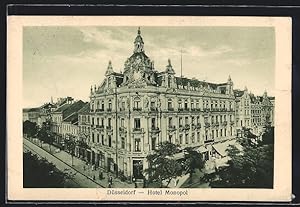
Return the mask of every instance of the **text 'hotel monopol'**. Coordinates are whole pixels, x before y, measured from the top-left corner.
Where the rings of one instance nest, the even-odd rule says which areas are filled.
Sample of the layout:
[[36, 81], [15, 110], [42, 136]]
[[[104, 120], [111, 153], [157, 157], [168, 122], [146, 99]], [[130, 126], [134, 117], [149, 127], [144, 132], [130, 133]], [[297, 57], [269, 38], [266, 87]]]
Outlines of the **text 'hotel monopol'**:
[[[193, 147], [202, 154], [205, 160], [219, 159], [223, 157], [227, 146], [233, 143], [242, 127], [251, 127], [254, 133], [258, 134], [262, 130], [263, 124], [267, 121], [274, 125], [274, 99], [270, 100], [265, 91], [264, 96], [256, 97], [246, 90], [233, 90], [233, 82], [230, 77], [225, 77], [226, 82], [216, 84], [183, 77], [177, 76], [170, 60], [166, 60], [166, 69], [156, 69], [154, 63], [146, 54], [144, 50], [144, 42], [139, 28], [137, 36], [134, 41], [134, 47], [133, 54], [125, 61], [123, 73], [118, 73], [114, 71], [112, 63], [109, 62], [104, 79], [100, 85], [91, 88], [89, 110], [80, 110], [78, 124], [78, 138], [86, 142], [91, 148], [82, 153], [82, 149], [77, 148], [77, 154], [84, 154], [89, 162], [97, 166], [105, 168], [112, 172], [123, 171], [125, 176], [131, 176], [137, 179], [143, 178], [143, 170], [148, 168], [146, 156], [162, 142], [167, 141], [177, 144], [183, 149], [187, 147]], [[255, 108], [264, 104], [268, 105], [269, 109], [257, 114]], [[184, 156], [183, 152], [178, 154], [178, 158]]]

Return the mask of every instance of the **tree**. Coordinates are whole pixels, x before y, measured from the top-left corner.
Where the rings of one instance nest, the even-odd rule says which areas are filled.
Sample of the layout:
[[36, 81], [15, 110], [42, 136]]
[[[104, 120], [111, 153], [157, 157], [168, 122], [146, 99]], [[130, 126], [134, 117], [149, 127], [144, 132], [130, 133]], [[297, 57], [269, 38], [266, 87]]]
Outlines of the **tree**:
[[273, 161], [274, 159], [273, 150], [274, 152], [273, 145], [263, 145], [259, 144], [255, 145], [251, 144], [245, 144], [242, 151], [238, 150], [235, 146], [230, 146], [228, 150], [228, 155], [230, 158], [228, 162], [228, 166], [224, 166], [218, 169], [215, 174], [215, 180], [211, 181], [211, 187], [221, 187], [244, 188], [273, 188]]
[[65, 139], [65, 146], [68, 152], [70, 153], [71, 157], [71, 164], [73, 167], [73, 158], [75, 154], [75, 146], [76, 148], [75, 136], [74, 136], [70, 134], [69, 133]]
[[36, 123], [32, 122], [28, 120], [27, 119], [24, 123], [23, 121], [23, 133], [30, 137], [32, 137], [36, 135], [38, 131], [38, 127], [37, 127]]
[[160, 183], [160, 187], [163, 187], [163, 181], [167, 179], [167, 187], [172, 179], [173, 178], [175, 178], [181, 175], [182, 175], [183, 169], [181, 163], [173, 157], [175, 154], [179, 152], [179, 146], [171, 143], [169, 142], [165, 142], [161, 144], [160, 144], [158, 148], [154, 150], [154, 153], [147, 156], [147, 159], [149, 164], [149, 168], [144, 171], [149, 175], [149, 182], [157, 181]]
[[49, 125], [45, 122], [44, 122], [38, 132], [38, 137], [40, 140], [41, 141], [47, 143], [49, 146], [50, 153], [51, 151], [51, 145], [53, 144], [54, 140], [54, 135], [50, 130], [50, 129]]
[[30, 152], [24, 152], [23, 155], [23, 187], [28, 188], [55, 188], [64, 187], [65, 181], [68, 179], [72, 178], [68, 173], [59, 171], [55, 166], [54, 164], [48, 162], [46, 159], [40, 158], [36, 155], [35, 155]]
[[194, 150], [190, 147], [189, 147], [185, 149], [186, 153], [184, 157], [184, 166], [185, 170], [189, 173], [190, 178], [190, 182], [192, 182], [192, 176], [196, 169], [200, 169], [199, 170], [203, 169], [205, 162], [202, 157], [202, 155], [198, 152]]
[[265, 129], [265, 131], [263, 135], [262, 136], [262, 140], [260, 144], [262, 145], [267, 144], [274, 144], [274, 127], [268, 126], [266, 126]]

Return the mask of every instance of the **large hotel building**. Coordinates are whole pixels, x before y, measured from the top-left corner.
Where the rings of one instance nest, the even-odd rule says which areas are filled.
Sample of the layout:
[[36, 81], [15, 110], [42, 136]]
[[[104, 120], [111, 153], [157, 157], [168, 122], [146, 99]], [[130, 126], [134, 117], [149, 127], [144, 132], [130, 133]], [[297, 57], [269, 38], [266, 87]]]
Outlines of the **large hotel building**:
[[[84, 116], [89, 113], [90, 134], [86, 141], [90, 147], [88, 159], [93, 163], [110, 171], [122, 171], [127, 176], [133, 176], [137, 178], [142, 178], [142, 170], [147, 168], [146, 156], [162, 142], [167, 141], [180, 145], [182, 149], [186, 147], [195, 147], [203, 156], [207, 160], [214, 156], [216, 150], [213, 146], [218, 143], [222, 143], [236, 137], [236, 100], [233, 88], [233, 83], [230, 77], [226, 78], [223, 83], [212, 83], [176, 76], [171, 60], [166, 60], [166, 67], [160, 72], [155, 68], [154, 63], [146, 54], [144, 50], [144, 44], [140, 29], [138, 29], [138, 34], [134, 41], [134, 47], [133, 54], [125, 61], [123, 73], [118, 73], [114, 71], [112, 63], [108, 63], [105, 78], [99, 86], [92, 87], [90, 91], [90, 112], [85, 112]], [[79, 134], [80, 132], [81, 121], [79, 116]], [[246, 123], [251, 124], [250, 113], [249, 118]]]

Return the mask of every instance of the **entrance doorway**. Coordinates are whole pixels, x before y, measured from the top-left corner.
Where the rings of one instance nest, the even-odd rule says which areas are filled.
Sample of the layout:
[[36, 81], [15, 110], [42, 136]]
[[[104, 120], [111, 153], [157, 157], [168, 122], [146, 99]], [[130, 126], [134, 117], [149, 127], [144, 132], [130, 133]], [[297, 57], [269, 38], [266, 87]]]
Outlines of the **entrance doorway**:
[[143, 179], [143, 161], [141, 160], [133, 160], [133, 177], [136, 179]]

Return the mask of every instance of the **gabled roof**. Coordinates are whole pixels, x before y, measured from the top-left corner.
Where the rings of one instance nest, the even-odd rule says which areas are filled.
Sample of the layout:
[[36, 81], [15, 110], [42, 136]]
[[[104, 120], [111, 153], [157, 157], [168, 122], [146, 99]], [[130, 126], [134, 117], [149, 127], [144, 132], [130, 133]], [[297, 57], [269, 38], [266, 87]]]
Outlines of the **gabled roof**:
[[67, 111], [67, 108], [72, 104], [64, 104], [62, 105], [55, 110], [54, 113], [63, 113], [66, 109]]
[[76, 124], [74, 123], [78, 122], [78, 113], [76, 112], [67, 117], [62, 121], [67, 122], [71, 122], [71, 124]]
[[81, 108], [78, 112], [78, 114], [85, 114], [89, 113], [90, 107], [90, 103], [86, 103], [84, 106], [84, 107]]
[[80, 100], [72, 104], [63, 111], [63, 117], [67, 117], [74, 113], [79, 111], [86, 103]]

